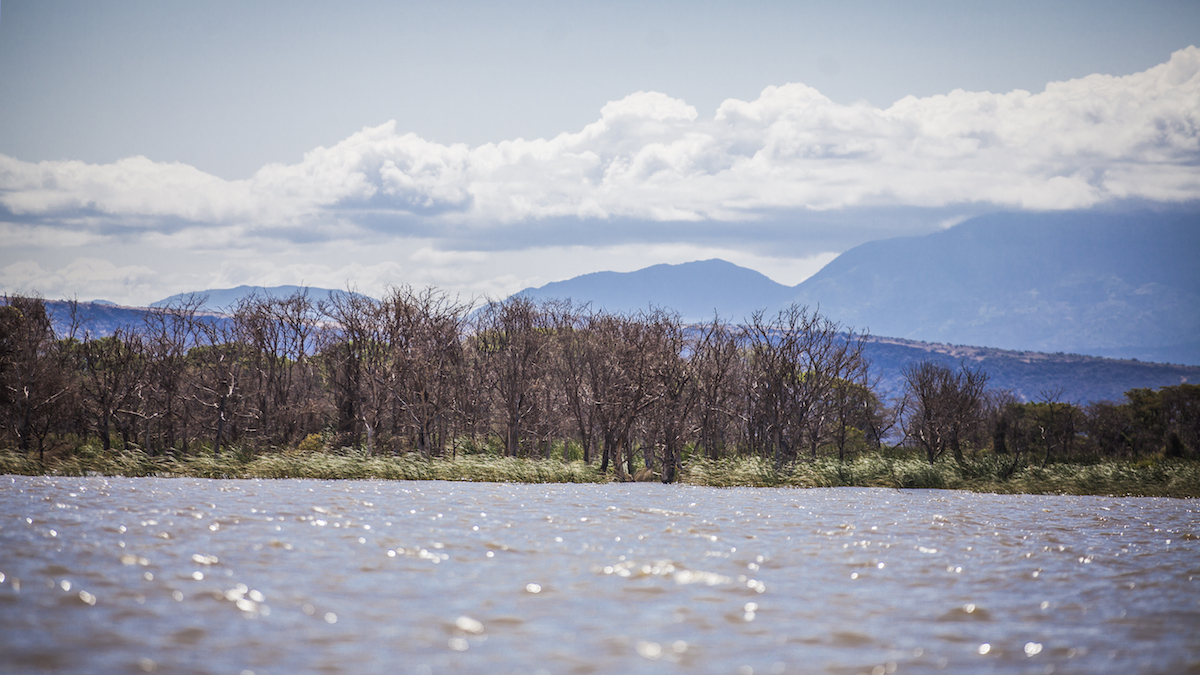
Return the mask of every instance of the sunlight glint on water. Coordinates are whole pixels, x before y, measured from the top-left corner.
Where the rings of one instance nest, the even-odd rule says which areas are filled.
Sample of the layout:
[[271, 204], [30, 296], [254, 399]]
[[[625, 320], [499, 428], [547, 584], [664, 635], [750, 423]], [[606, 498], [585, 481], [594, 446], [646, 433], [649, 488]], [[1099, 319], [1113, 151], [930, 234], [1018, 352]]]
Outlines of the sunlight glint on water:
[[1200, 523], [1193, 500], [981, 495], [940, 491], [723, 489], [654, 485], [528, 485], [421, 482], [217, 481], [166, 479], [0, 477], [0, 672], [414, 672], [839, 672], [1176, 672], [1200, 664]]

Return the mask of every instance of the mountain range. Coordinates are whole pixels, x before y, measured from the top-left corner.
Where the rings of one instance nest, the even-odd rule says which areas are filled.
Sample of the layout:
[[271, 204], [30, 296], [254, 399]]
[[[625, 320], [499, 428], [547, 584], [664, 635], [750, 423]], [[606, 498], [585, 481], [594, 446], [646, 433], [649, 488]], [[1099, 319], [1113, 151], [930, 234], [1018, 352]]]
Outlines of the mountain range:
[[286, 298], [304, 289], [313, 301], [327, 300], [331, 297], [349, 293], [349, 291], [286, 285], [267, 287], [242, 285], [234, 288], [214, 289], [176, 294], [149, 304], [151, 308], [167, 307], [194, 299], [202, 300], [199, 309], [212, 312], [231, 312], [243, 298], [254, 296], [265, 298]]
[[[847, 251], [797, 287], [780, 284], [758, 272], [721, 260], [654, 266], [628, 273], [600, 272], [521, 291], [519, 295], [540, 299], [568, 299], [612, 311], [626, 312], [655, 307], [677, 311], [685, 322], [705, 322], [716, 314], [736, 324], [760, 310], [770, 315], [791, 303], [807, 305], [847, 327], [872, 335], [867, 348], [884, 390], [897, 390], [904, 365], [923, 359], [982, 367], [992, 375], [992, 385], [1010, 389], [1026, 400], [1061, 386], [1068, 401], [1117, 400], [1126, 389], [1200, 382], [1200, 219], [1194, 211], [1128, 212], [1005, 213], [979, 217], [934, 234], [869, 242]], [[300, 286], [241, 287], [175, 295], [151, 304], [156, 308], [205, 295], [205, 311], [228, 311], [247, 295], [287, 297]], [[92, 335], [110, 334], [117, 326], [140, 324], [147, 310], [100, 303], [79, 303], [79, 313]], [[59, 328], [69, 323], [69, 303], [46, 302]], [[321, 300], [345, 291], [308, 288], [310, 296]]]
[[844, 252], [812, 277], [791, 288], [757, 273], [721, 260], [655, 266], [628, 273], [600, 272], [519, 292], [534, 298], [565, 298], [613, 311], [630, 311], [653, 306], [674, 309], [687, 321], [705, 321], [716, 313], [736, 324], [760, 309], [770, 314], [793, 302], [811, 307], [845, 326], [879, 335], [939, 343], [984, 345], [1003, 349], [1074, 353], [1200, 365], [1200, 215], [1189, 211], [1077, 212], [1058, 213], [1003, 213], [978, 217], [934, 234], [869, 242]]
[[521, 291], [515, 295], [539, 299], [569, 299], [579, 304], [590, 303], [593, 308], [617, 312], [627, 312], [652, 308], [660, 308], [678, 312], [685, 321], [694, 323], [709, 320], [716, 314], [727, 320], [740, 322], [758, 310], [780, 307], [790, 301], [795, 292], [793, 288], [777, 283], [761, 273], [718, 259], [672, 265], [660, 264], [629, 273], [597, 272]]

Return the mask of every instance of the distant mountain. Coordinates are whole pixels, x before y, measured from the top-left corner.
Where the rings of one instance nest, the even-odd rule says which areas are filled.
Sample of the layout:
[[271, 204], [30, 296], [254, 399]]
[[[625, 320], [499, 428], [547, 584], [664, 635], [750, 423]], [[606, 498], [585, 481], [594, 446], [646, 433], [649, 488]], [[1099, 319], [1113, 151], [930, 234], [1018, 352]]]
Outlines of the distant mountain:
[[59, 337], [69, 337], [74, 322], [76, 337], [82, 337], [84, 333], [99, 337], [111, 336], [117, 329], [139, 328], [143, 325], [147, 309], [120, 306], [113, 303], [101, 301], [85, 302], [77, 302], [73, 317], [71, 302], [46, 300], [45, 305], [55, 331]]
[[1195, 212], [1077, 213], [1007, 213], [978, 217], [931, 235], [874, 241], [845, 252], [803, 283], [791, 289], [750, 270], [719, 260], [649, 267], [635, 272], [589, 274], [519, 293], [534, 298], [565, 298], [614, 311], [632, 311], [653, 305], [677, 310], [686, 322], [704, 321], [716, 312], [736, 324], [760, 308], [773, 312], [792, 302], [809, 306], [844, 325], [875, 334], [940, 343], [982, 345], [1002, 349], [1073, 353], [1200, 365], [1200, 214]]
[[1042, 393], [1062, 388], [1062, 401], [1083, 404], [1103, 400], [1120, 401], [1125, 391], [1135, 388], [1156, 388], [1187, 383], [1200, 383], [1200, 366], [1175, 365], [1070, 354], [1056, 354], [921, 342], [894, 338], [870, 336], [864, 350], [872, 364], [872, 373], [879, 378], [879, 391], [884, 394], [901, 392], [903, 385], [902, 369], [906, 366], [926, 359], [956, 368], [963, 362], [971, 369], [980, 368], [989, 374], [989, 387], [1010, 390], [1022, 400], [1037, 400]]
[[717, 259], [673, 265], [662, 264], [627, 273], [605, 272], [586, 274], [575, 278], [521, 291], [518, 295], [538, 299], [571, 299], [577, 304], [591, 303], [594, 308], [617, 312], [627, 312], [655, 307], [677, 311], [687, 322], [698, 322], [713, 318], [714, 311], [727, 319], [741, 320], [759, 309], [777, 308], [785, 304], [794, 293], [794, 289], [776, 282], [758, 272]]
[[822, 313], [847, 325], [868, 329], [874, 334], [945, 343], [985, 345], [998, 348], [1077, 353], [1200, 364], [1200, 217], [1196, 213], [1006, 213], [975, 218], [943, 232], [923, 236], [874, 241], [849, 250], [797, 287], [794, 301], [820, 307]]
[[[260, 297], [285, 298], [306, 287], [286, 285], [273, 287], [241, 286], [229, 289], [217, 289], [177, 294], [152, 303], [148, 308], [123, 306], [104, 300], [77, 303], [74, 318], [70, 302], [49, 300], [44, 301], [58, 336], [68, 336], [74, 321], [79, 337], [84, 332], [97, 337], [112, 335], [119, 328], [130, 328], [137, 329], [144, 325], [145, 317], [151, 308], [161, 308], [180, 303], [192, 297], [207, 299], [198, 311], [219, 321], [225, 320], [220, 315], [233, 310], [241, 299], [256, 295]], [[307, 287], [308, 295], [315, 302], [348, 292], [347, 291]]]
[[310, 298], [315, 302], [319, 300], [327, 300], [332, 296], [349, 293], [349, 291], [287, 285], [268, 287], [241, 285], [235, 288], [221, 289], [213, 289], [177, 294], [152, 303], [150, 307], [164, 307], [182, 302], [192, 297], [206, 297], [202, 309], [206, 311], [221, 312], [232, 311], [242, 299], [252, 296], [276, 298], [287, 298], [299, 291], [306, 289]]

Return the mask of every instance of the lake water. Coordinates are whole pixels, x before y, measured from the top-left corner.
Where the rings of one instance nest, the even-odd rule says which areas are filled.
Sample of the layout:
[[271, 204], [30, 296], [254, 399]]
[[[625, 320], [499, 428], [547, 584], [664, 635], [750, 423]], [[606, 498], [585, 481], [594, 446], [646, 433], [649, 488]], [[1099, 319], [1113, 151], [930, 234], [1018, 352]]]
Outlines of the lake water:
[[873, 673], [943, 672], [1058, 673], [1200, 673], [1200, 504], [1193, 500], [993, 495], [940, 491], [868, 489], [717, 489], [653, 484], [537, 485], [427, 482], [0, 477], [0, 672], [125, 673]]

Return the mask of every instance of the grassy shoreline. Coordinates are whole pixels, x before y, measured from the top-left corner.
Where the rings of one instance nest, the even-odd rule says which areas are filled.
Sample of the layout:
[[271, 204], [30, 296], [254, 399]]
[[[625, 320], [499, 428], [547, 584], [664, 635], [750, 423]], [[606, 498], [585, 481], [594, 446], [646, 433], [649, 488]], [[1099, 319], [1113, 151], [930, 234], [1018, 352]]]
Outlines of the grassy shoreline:
[[[874, 487], [900, 489], [934, 488], [1010, 494], [1063, 494], [1200, 498], [1200, 461], [1169, 459], [1054, 463], [1044, 469], [1035, 464], [1018, 465], [1010, 474], [1011, 458], [988, 456], [968, 460], [962, 467], [949, 460], [932, 465], [916, 455], [868, 453], [840, 463], [836, 458], [820, 458], [776, 470], [770, 461], [755, 457], [718, 460], [692, 459], [683, 465], [680, 484], [717, 487]], [[486, 454], [467, 454], [452, 458], [425, 459], [416, 455], [380, 456], [357, 452], [272, 453], [253, 456], [229, 453], [218, 456], [202, 454], [179, 458], [148, 456], [140, 451], [82, 452], [40, 463], [35, 458], [0, 449], [0, 474], [68, 476], [185, 477], [203, 478], [441, 480], [536, 483], [612, 483], [612, 476], [599, 473], [597, 464], [513, 458]]]

